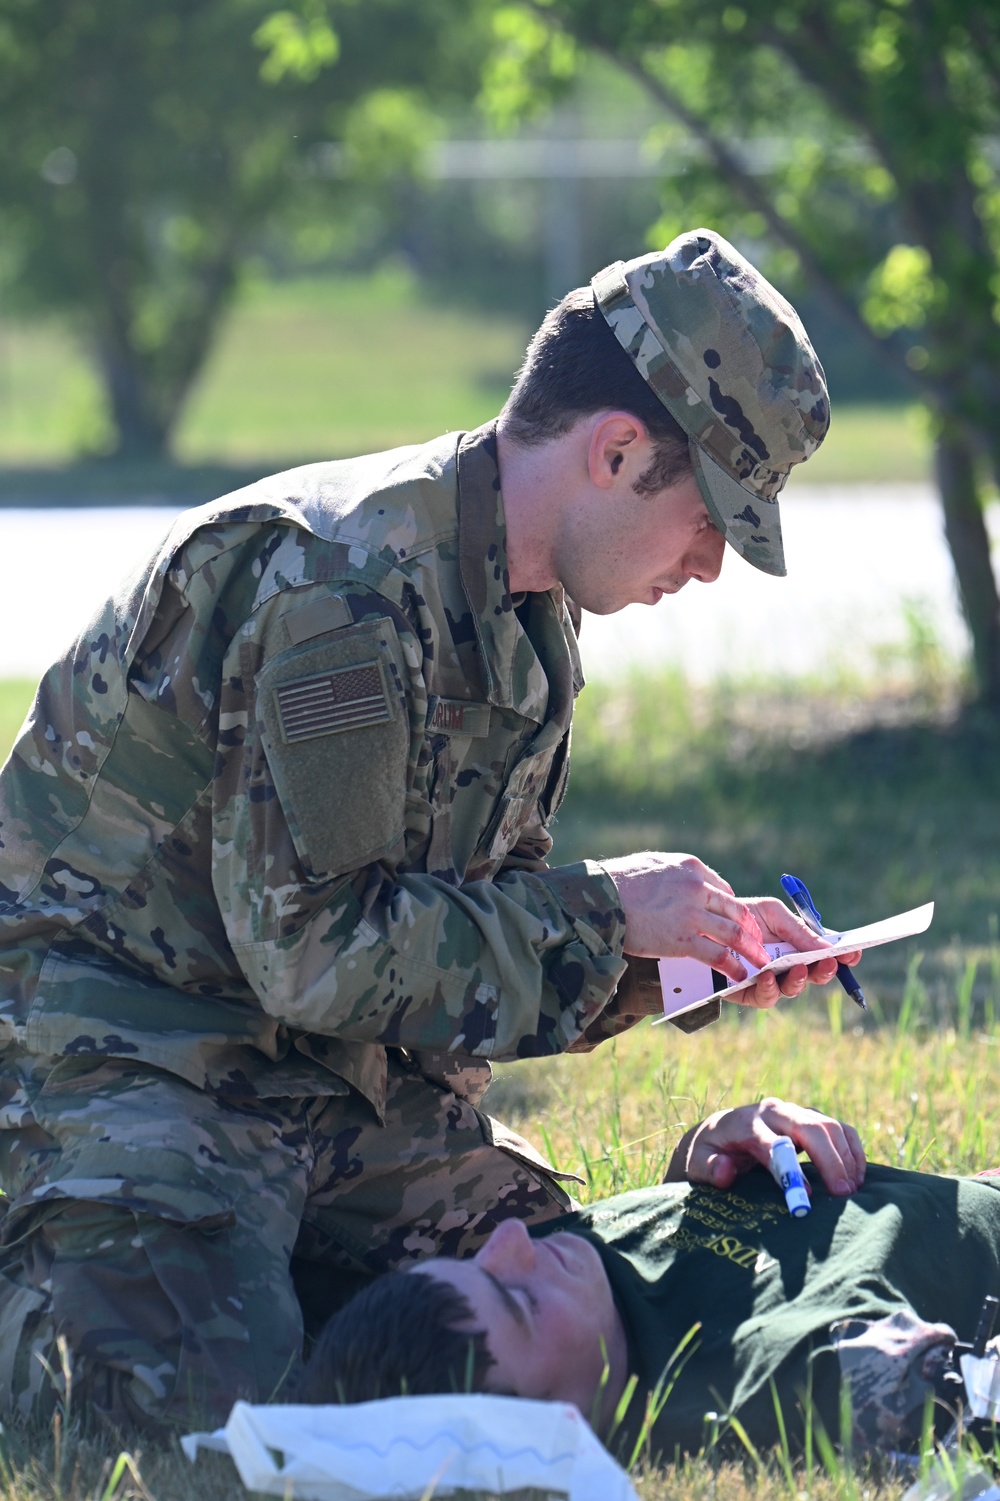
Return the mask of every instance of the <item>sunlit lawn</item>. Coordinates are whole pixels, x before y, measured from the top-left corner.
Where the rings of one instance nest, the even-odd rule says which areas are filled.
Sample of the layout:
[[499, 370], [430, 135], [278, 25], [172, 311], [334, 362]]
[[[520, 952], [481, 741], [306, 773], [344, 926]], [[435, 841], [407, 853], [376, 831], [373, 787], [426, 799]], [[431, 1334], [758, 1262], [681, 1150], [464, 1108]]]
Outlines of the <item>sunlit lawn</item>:
[[763, 1014], [731, 1006], [715, 1027], [689, 1036], [672, 1027], [643, 1024], [613, 1046], [589, 1054], [503, 1066], [487, 1107], [548, 1148], [559, 1167], [584, 1177], [581, 1198], [597, 1198], [661, 1180], [674, 1145], [686, 1128], [714, 1109], [774, 1094], [803, 1102], [857, 1124], [872, 1160], [929, 1171], [970, 1173], [1000, 1163], [1000, 1094], [993, 1083], [1000, 1058], [1000, 1032], [969, 1031], [964, 1037], [953, 1026], [905, 1028], [880, 1026], [828, 987]]
[[0, 680], [0, 763], [5, 760], [32, 699], [35, 685], [27, 680]]
[[[477, 425], [494, 415], [504, 401], [528, 334], [518, 321], [435, 307], [422, 302], [407, 275], [390, 271], [378, 276], [252, 285], [233, 311], [189, 401], [176, 439], [175, 454], [182, 462], [264, 463], [277, 469], [293, 461], [362, 452], [425, 439], [439, 432]], [[0, 326], [0, 465], [65, 463], [73, 458], [81, 439], [99, 441], [104, 430], [99, 390], [77, 344], [57, 325]]]

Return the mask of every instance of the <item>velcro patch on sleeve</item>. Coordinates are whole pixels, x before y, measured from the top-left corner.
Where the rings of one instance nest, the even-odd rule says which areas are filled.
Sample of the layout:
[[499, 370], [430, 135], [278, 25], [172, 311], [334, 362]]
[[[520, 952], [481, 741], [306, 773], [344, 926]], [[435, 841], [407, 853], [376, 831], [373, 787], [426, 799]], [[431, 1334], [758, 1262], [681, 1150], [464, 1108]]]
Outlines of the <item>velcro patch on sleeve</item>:
[[257, 722], [273, 783], [299, 858], [312, 877], [322, 879], [350, 872], [390, 854], [403, 839], [410, 729], [403, 693], [406, 671], [396, 631], [390, 620], [381, 617], [356, 624], [283, 652], [270, 659], [256, 676]]
[[327, 594], [320, 596], [290, 610], [283, 617], [290, 644], [297, 645], [331, 631], [338, 630], [352, 623], [352, 615], [346, 600], [340, 596]]
[[274, 689], [284, 740], [287, 744], [390, 721], [392, 714], [385, 685], [377, 660], [352, 667], [347, 667], [283, 683]]

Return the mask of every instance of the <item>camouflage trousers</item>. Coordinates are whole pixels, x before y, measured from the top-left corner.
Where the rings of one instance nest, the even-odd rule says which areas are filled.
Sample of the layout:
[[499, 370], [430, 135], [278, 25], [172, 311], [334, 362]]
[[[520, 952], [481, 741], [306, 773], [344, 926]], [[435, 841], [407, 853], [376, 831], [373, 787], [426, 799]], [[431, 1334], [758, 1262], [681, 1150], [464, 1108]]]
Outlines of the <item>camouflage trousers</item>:
[[242, 1100], [212, 1096], [141, 1062], [64, 1059], [49, 1071], [17, 1128], [0, 1131], [0, 1183], [10, 1200], [0, 1233], [0, 1411], [43, 1416], [66, 1391], [62, 1352], [68, 1349], [75, 1409], [91, 1404], [113, 1420], [157, 1431], [224, 1421], [236, 1397], [259, 1402], [292, 1392], [303, 1354], [304, 1319], [298, 1286], [327, 1313], [363, 1278], [437, 1254], [470, 1255], [504, 1217], [540, 1222], [563, 1212], [572, 1202], [534, 1149], [460, 1097], [393, 1057], [383, 1126], [360, 1095]]
[[936, 1399], [936, 1383], [958, 1338], [949, 1324], [930, 1324], [905, 1307], [879, 1320], [845, 1319], [831, 1326], [831, 1338], [838, 1357], [842, 1382], [850, 1387], [851, 1441], [855, 1452], [908, 1452], [920, 1441], [927, 1403]]

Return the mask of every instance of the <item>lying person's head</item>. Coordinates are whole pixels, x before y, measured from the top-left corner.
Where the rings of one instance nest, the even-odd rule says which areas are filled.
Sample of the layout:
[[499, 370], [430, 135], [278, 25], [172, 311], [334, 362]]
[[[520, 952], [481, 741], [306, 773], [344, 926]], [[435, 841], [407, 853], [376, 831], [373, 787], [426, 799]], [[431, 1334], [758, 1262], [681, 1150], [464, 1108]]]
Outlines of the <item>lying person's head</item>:
[[356, 1402], [394, 1395], [473, 1390], [572, 1402], [598, 1423], [613, 1409], [624, 1386], [627, 1360], [625, 1334], [600, 1257], [589, 1240], [564, 1231], [533, 1240], [519, 1220], [503, 1221], [472, 1260], [457, 1261], [441, 1258], [383, 1277], [355, 1297], [325, 1327], [302, 1380], [297, 1399], [306, 1402]]

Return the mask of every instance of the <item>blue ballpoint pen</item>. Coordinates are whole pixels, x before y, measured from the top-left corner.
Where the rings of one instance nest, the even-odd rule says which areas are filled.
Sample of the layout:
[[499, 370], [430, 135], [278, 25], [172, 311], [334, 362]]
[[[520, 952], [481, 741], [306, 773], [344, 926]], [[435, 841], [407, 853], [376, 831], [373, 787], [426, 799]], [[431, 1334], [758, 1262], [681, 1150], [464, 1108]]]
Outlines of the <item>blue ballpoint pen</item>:
[[[828, 936], [819, 913], [804, 883], [791, 874], [783, 874], [780, 878], [780, 883], [784, 891], [808, 926], [819, 936]], [[851, 970], [847, 965], [837, 961], [837, 977], [847, 994], [863, 1009], [867, 1009], [866, 1001], [862, 990]]]

